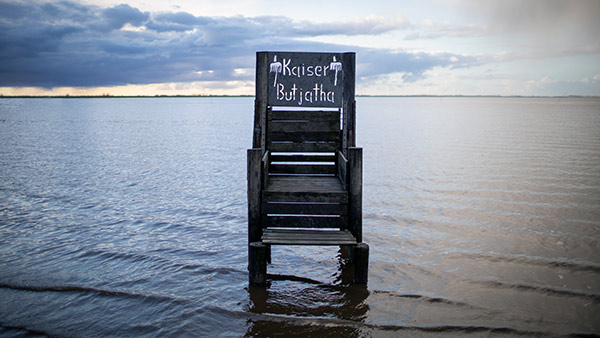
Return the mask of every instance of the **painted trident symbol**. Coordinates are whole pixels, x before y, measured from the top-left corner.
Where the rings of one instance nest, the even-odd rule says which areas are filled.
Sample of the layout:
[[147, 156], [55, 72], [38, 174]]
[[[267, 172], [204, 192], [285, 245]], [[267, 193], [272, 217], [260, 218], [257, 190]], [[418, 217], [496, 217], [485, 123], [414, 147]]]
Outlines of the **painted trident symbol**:
[[281, 72], [282, 70], [282, 63], [277, 61], [277, 57], [275, 54], [274, 58], [274, 62], [270, 64], [270, 73], [274, 72], [275, 74], [274, 87], [276, 86], [277, 80], [277, 74]]
[[335, 70], [335, 75], [334, 86], [337, 86], [337, 79], [338, 71], [342, 71], [342, 63], [336, 61], [336, 57], [334, 55], [333, 58], [333, 62], [330, 63], [330, 70]]

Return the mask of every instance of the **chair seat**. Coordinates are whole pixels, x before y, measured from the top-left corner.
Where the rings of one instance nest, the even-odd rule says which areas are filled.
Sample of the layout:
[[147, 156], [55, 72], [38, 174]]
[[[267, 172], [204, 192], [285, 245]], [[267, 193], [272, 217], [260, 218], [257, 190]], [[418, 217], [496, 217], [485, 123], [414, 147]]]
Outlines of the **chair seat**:
[[319, 193], [341, 193], [345, 192], [344, 188], [340, 180], [337, 176], [308, 176], [286, 175], [270, 175], [267, 180], [265, 191], [272, 192], [296, 192]]
[[304, 229], [300, 230], [284, 229], [263, 229], [262, 241], [264, 244], [277, 245], [353, 245], [357, 244], [356, 238], [349, 231], [331, 230], [310, 230]]
[[348, 192], [344, 189], [342, 184], [338, 177], [332, 176], [270, 176], [267, 181], [266, 186], [262, 193], [264, 203], [279, 202], [287, 202], [294, 203], [298, 202], [309, 203], [331, 203], [346, 204], [348, 201]]

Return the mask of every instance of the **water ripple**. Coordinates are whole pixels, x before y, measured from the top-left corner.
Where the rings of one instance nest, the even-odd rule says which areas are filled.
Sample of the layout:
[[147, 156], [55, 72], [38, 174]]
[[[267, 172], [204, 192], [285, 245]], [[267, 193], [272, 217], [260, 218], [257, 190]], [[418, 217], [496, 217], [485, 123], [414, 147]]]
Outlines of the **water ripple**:
[[117, 99], [0, 99], [0, 336], [196, 336], [200, 333], [212, 336], [430, 336], [518, 336], [599, 335], [600, 295], [600, 133], [600, 99], [425, 98], [360, 98], [357, 102], [357, 145], [364, 147], [363, 237], [370, 246], [369, 288], [351, 287], [352, 270], [342, 249], [327, 247], [274, 247], [267, 288], [248, 288], [247, 261], [246, 150], [252, 144], [253, 98]]

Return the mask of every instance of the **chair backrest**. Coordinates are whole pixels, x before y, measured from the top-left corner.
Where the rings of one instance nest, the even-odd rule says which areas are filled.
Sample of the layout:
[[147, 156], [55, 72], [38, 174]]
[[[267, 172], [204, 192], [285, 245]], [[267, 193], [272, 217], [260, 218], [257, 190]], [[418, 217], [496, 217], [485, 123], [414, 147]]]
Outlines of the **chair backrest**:
[[318, 152], [329, 152], [334, 153], [340, 150], [346, 155], [349, 147], [355, 147], [355, 103], [354, 99], [355, 67], [355, 53], [266, 52], [257, 52], [256, 79], [256, 94], [253, 139], [253, 148], [261, 148], [262, 151], [299, 153]]
[[269, 174], [303, 175], [336, 175], [336, 152], [341, 149], [341, 126], [339, 110], [319, 111], [305, 111], [275, 110], [269, 109], [267, 113], [267, 140], [266, 150], [270, 151]]

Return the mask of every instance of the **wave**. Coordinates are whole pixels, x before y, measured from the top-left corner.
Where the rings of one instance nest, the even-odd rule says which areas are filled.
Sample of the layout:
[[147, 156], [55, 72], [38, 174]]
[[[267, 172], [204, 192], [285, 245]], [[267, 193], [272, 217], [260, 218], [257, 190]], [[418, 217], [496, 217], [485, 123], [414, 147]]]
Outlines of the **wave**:
[[0, 323], [0, 328], [1, 328], [8, 331], [13, 331], [24, 332], [28, 334], [28, 335], [41, 336], [48, 337], [52, 337], [54, 336], [45, 331], [37, 329], [35, 329], [20, 325], [9, 325], [2, 323]]
[[440, 304], [453, 306], [464, 307], [475, 309], [481, 309], [470, 304], [466, 302], [449, 299], [445, 298], [437, 297], [432, 297], [424, 295], [418, 294], [403, 294], [390, 291], [376, 290], [374, 291], [370, 291], [374, 294], [382, 294], [389, 297], [403, 298], [416, 299], [424, 301], [429, 303], [436, 304]]
[[332, 318], [314, 317], [309, 317], [305, 318], [296, 316], [265, 314], [248, 313], [252, 322], [267, 322], [270, 326], [274, 322], [291, 326], [321, 328], [329, 332], [334, 328], [347, 327], [360, 331], [370, 330], [396, 332], [417, 332], [439, 334], [468, 334], [479, 333], [502, 334], [517, 336], [543, 336], [550, 335], [550, 332], [539, 330], [527, 330], [504, 326], [466, 325], [452, 325], [448, 324], [430, 325], [381, 324]]
[[184, 303], [188, 301], [186, 299], [163, 295], [155, 294], [141, 293], [132, 291], [114, 290], [74, 285], [21, 285], [4, 283], [0, 283], [0, 288], [9, 289], [17, 291], [36, 292], [60, 292], [92, 294], [103, 296], [124, 297], [155, 301], [164, 301], [178, 303]]
[[546, 295], [562, 296], [582, 298], [595, 301], [596, 302], [600, 302], [600, 294], [593, 293], [570, 289], [546, 286], [527, 283], [513, 283], [494, 280], [484, 281], [478, 281], [468, 280], [471, 282], [494, 288], [512, 289], [513, 290], [534, 292]]
[[491, 262], [499, 262], [516, 263], [528, 265], [544, 266], [554, 268], [563, 268], [575, 271], [587, 271], [596, 273], [600, 272], [600, 265], [591, 262], [567, 260], [554, 260], [542, 257], [536, 256], [509, 255], [505, 254], [466, 253], [451, 253], [446, 256], [446, 258], [465, 258], [479, 260], [485, 260]]

